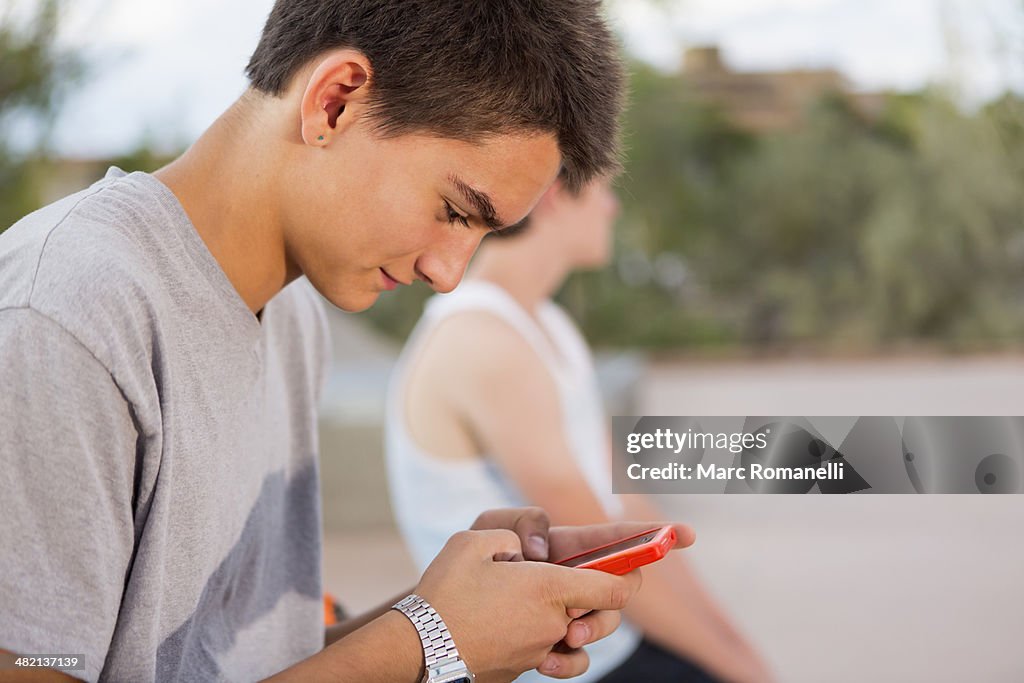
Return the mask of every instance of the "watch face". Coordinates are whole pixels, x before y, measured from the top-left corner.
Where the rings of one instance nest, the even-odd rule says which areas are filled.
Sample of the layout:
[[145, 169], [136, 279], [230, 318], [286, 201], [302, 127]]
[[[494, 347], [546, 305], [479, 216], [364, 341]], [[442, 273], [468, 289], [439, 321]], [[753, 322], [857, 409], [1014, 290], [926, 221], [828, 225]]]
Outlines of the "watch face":
[[463, 662], [457, 660], [437, 669], [428, 669], [424, 675], [423, 683], [475, 683], [475, 676], [468, 670]]

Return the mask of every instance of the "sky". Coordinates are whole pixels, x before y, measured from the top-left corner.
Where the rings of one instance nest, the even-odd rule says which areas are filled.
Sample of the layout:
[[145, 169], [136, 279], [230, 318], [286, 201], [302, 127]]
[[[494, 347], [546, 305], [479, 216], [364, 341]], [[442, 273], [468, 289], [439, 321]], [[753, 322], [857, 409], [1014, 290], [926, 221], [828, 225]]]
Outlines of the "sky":
[[[618, 0], [609, 6], [612, 19], [629, 53], [666, 71], [677, 70], [685, 46], [718, 44], [732, 69], [747, 70], [830, 67], [841, 70], [856, 89], [914, 89], [937, 83], [952, 86], [967, 106], [984, 101], [1011, 87], [1024, 89], [1024, 0], [661, 0]], [[105, 156], [127, 151], [144, 140], [166, 149], [180, 148], [196, 137], [245, 89], [244, 68], [273, 0], [75, 0], [69, 7], [60, 40], [85, 51], [94, 67], [90, 78], [65, 98], [50, 147], [60, 155], [83, 157]], [[17, 11], [29, 10], [38, 0], [0, 0]]]

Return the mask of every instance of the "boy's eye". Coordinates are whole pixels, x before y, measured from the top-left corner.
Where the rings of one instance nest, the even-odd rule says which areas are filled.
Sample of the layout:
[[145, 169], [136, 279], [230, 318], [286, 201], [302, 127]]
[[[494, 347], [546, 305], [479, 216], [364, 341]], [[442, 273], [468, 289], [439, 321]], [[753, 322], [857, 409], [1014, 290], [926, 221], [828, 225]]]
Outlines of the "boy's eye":
[[446, 199], [444, 202], [448, 221], [451, 225], [457, 221], [461, 223], [466, 227], [469, 227], [469, 222], [467, 217], [455, 211], [449, 202]]

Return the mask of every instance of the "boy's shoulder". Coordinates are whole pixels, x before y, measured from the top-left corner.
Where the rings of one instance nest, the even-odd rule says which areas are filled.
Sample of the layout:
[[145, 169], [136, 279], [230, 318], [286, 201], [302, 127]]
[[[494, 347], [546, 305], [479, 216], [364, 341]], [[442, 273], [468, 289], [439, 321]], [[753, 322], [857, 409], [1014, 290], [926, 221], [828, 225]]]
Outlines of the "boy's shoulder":
[[59, 284], [64, 281], [77, 284], [79, 280], [106, 281], [138, 271], [144, 272], [142, 245], [132, 237], [132, 223], [144, 223], [153, 218], [139, 200], [120, 186], [126, 176], [109, 174], [106, 178], [81, 191], [58, 200], [25, 216], [0, 236], [0, 306], [29, 306], [41, 287]]
[[24, 217], [0, 236], [0, 309], [30, 308], [57, 323], [95, 353], [89, 339], [116, 334], [118, 330], [139, 326], [158, 287], [154, 271], [156, 254], [139, 238], [143, 228], [155, 218], [156, 212], [138, 200], [138, 193], [117, 185], [122, 182], [123, 175], [110, 175], [87, 189], [54, 202]]

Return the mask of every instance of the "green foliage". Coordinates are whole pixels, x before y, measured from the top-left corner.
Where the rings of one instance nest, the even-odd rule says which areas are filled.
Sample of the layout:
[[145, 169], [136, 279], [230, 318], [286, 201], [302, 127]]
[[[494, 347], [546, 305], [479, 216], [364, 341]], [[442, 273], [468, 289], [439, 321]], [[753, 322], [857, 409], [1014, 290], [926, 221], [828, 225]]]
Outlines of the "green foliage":
[[761, 347], [800, 344], [865, 348], [906, 341], [975, 347], [1017, 342], [1024, 333], [1024, 231], [1020, 222], [1024, 212], [1024, 100], [1008, 95], [980, 111], [966, 114], [939, 91], [889, 97], [879, 118], [865, 118], [844, 96], [826, 95], [806, 116], [806, 124], [794, 131], [752, 138], [732, 129], [715, 111], [688, 94], [681, 79], [640, 68], [635, 72], [633, 104], [626, 122], [631, 151], [622, 187], [624, 211], [619, 254], [655, 264], [669, 252], [686, 263], [687, 280], [683, 283], [627, 282], [611, 273], [585, 281], [584, 291], [566, 299], [597, 343], [673, 347], [717, 344]]
[[157, 152], [145, 141], [132, 151], [113, 159], [73, 162], [53, 157], [46, 145], [62, 97], [70, 87], [82, 82], [87, 70], [81, 54], [59, 47], [56, 40], [64, 4], [61, 0], [42, 0], [36, 4], [32, 15], [17, 20], [11, 11], [0, 16], [0, 157], [0, 232], [53, 198], [54, 193], [84, 186], [100, 178], [111, 163], [127, 171], [153, 171], [167, 163], [174, 156]]
[[964, 114], [940, 94], [931, 92], [911, 97], [893, 97], [879, 122], [866, 122], [839, 100], [823, 102], [800, 131], [766, 140], [757, 153], [747, 159], [726, 189], [718, 224], [726, 235], [700, 254], [700, 273], [716, 296], [744, 307], [742, 339], [756, 345], [805, 340], [862, 346], [904, 340], [976, 345], [1018, 339], [1024, 328], [1024, 312], [1016, 301], [1022, 286], [1020, 218], [1023, 214], [1020, 135], [999, 118], [1017, 99], [974, 114]]
[[[42, 203], [44, 181], [47, 167], [44, 140], [53, 120], [59, 96], [65, 88], [80, 79], [85, 71], [80, 57], [57, 47], [56, 36], [62, 3], [58, 0], [43, 0], [37, 4], [34, 15], [23, 21], [16, 21], [11, 10], [0, 16], [0, 131], [0, 232]], [[37, 141], [12, 140], [10, 130], [24, 130], [29, 127], [39, 136]]]

